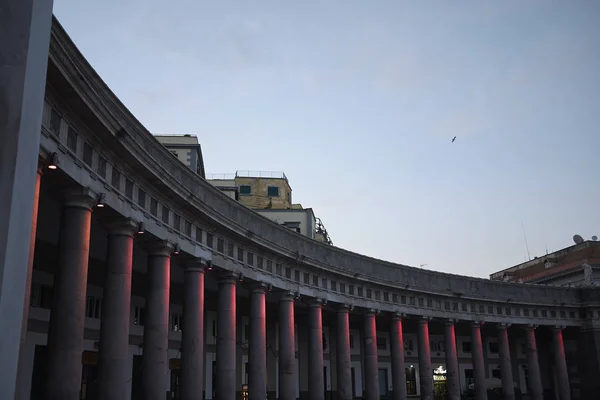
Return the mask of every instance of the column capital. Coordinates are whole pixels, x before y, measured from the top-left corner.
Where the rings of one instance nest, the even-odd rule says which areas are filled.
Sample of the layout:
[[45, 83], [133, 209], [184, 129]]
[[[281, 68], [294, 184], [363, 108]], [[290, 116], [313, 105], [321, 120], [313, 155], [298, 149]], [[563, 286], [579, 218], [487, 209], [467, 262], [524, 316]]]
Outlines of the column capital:
[[380, 314], [380, 311], [376, 309], [370, 308], [369, 308], [364, 312], [365, 316], [376, 316]]
[[251, 285], [251, 292], [254, 293], [266, 293], [268, 289], [268, 285], [266, 283], [262, 282], [256, 282]]
[[404, 313], [399, 312], [395, 312], [392, 316], [392, 320], [403, 320], [406, 316], [406, 314]]
[[449, 318], [451, 319], [446, 319], [445, 322], [445, 326], [454, 326], [458, 321], [459, 320], [455, 319]]
[[553, 327], [552, 325], [552, 330], [555, 331], [561, 331], [565, 329], [566, 327], [567, 326], [558, 325], [554, 325]]
[[337, 308], [337, 312], [340, 313], [348, 313], [354, 309], [354, 307], [353, 305], [345, 304], [340, 304]]
[[137, 230], [138, 226], [137, 222], [130, 218], [112, 218], [107, 220], [104, 224], [108, 231], [108, 235], [125, 236], [134, 236]]
[[239, 278], [239, 275], [234, 273], [235, 272], [227, 271], [224, 273], [219, 275], [219, 284], [224, 284], [231, 283], [236, 284]]
[[204, 273], [207, 267], [207, 265], [206, 260], [196, 258], [184, 264], [184, 272], [197, 272]]
[[291, 301], [293, 302], [296, 298], [296, 293], [289, 291], [285, 291], [279, 294], [279, 301], [283, 302], [284, 301]]
[[309, 307], [316, 307], [320, 308], [323, 306], [323, 302], [322, 299], [316, 298], [309, 298], [307, 301]]
[[174, 249], [174, 245], [170, 242], [166, 240], [155, 240], [157, 241], [150, 242], [145, 246], [149, 256], [163, 256], [170, 257]]
[[82, 187], [78, 188], [68, 189], [63, 192], [63, 205], [67, 207], [80, 208], [91, 210], [94, 205], [96, 205], [97, 201], [98, 195], [92, 191], [89, 187]]
[[472, 321], [472, 328], [479, 328], [485, 324], [485, 322], [483, 321]]
[[498, 330], [504, 330], [508, 329], [511, 325], [510, 323], [499, 323], [497, 324], [496, 325]]
[[421, 324], [429, 323], [432, 319], [432, 317], [428, 316], [419, 316], [418, 318], [418, 322]]
[[527, 331], [532, 331], [536, 329], [537, 329], [538, 325], [536, 324], [528, 324], [526, 325], [525, 325], [524, 329]]

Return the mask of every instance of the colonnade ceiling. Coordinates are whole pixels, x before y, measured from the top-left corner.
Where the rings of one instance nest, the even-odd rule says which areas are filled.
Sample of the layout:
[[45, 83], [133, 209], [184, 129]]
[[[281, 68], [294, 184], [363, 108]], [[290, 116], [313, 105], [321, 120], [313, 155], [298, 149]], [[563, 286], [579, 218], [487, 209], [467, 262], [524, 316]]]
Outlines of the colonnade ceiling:
[[[141, 124], [116, 97], [82, 56], [58, 22], [54, 20], [51, 39], [48, 87], [41, 147], [42, 156], [55, 152], [61, 156], [61, 174], [51, 178], [53, 189], [75, 182], [95, 193], [105, 195], [107, 207], [94, 218], [120, 216], [146, 223], [146, 238], [158, 238], [178, 244], [188, 258], [203, 258], [217, 269], [226, 270], [250, 280], [270, 283], [277, 289], [294, 292], [300, 295], [385, 311], [445, 317], [465, 316], [469, 319], [518, 322], [538, 318], [554, 323], [579, 325], [582, 295], [578, 289], [499, 282], [425, 270], [378, 260], [315, 241], [284, 228], [229, 198], [174, 158]], [[59, 112], [63, 122], [55, 132], [49, 126], [50, 112]], [[75, 127], [82, 143], [68, 144], [71, 126]], [[595, 305], [600, 306], [599, 296], [591, 296]]]

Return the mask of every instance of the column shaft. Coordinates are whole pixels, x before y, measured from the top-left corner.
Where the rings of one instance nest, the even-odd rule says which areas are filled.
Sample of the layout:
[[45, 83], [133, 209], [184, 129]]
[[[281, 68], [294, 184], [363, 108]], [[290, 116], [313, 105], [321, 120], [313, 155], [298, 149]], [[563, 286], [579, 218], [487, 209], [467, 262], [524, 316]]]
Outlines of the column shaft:
[[165, 382], [169, 373], [168, 354], [170, 275], [170, 256], [172, 248], [166, 244], [158, 244], [156, 249], [152, 249], [148, 256], [148, 266], [146, 276], [147, 280], [143, 345], [142, 368], [142, 378], [144, 400], [164, 400], [166, 391]]
[[249, 357], [248, 361], [249, 365], [249, 400], [261, 400], [266, 398], [267, 371], [266, 366], [266, 307], [265, 288], [261, 285], [253, 288], [251, 296], [250, 307]]
[[530, 387], [532, 400], [543, 400], [543, 389], [541, 380], [541, 376], [538, 357], [535, 333], [535, 327], [531, 326], [525, 327], [525, 331], [527, 350], [529, 385]]
[[32, 213], [32, 226], [29, 245], [30, 245], [25, 291], [23, 310], [19, 356], [17, 375], [17, 386], [15, 399], [18, 400], [26, 397], [26, 393], [21, 393], [20, 390], [25, 360], [26, 346], [26, 341], [28, 326], [28, 317], [30, 305], [30, 301], [32, 278], [32, 273], [34, 260], [37, 225], [38, 210], [39, 202], [39, 193], [42, 173], [42, 169], [38, 169], [33, 200], [34, 201]]
[[379, 400], [379, 381], [376, 328], [376, 318], [374, 312], [368, 312], [364, 318], [364, 347], [365, 353], [364, 357], [365, 371], [365, 394], [366, 400]]
[[91, 211], [90, 204], [69, 199], [65, 203], [59, 241], [59, 264], [54, 283], [52, 311], [50, 317], [48, 340], [48, 367], [46, 398], [50, 400], [78, 400], [81, 386], [83, 341], [90, 238], [91, 222]]
[[556, 326], [553, 330], [553, 342], [557, 382], [559, 400], [570, 400], [571, 398], [569, 379], [563, 340], [562, 329]]
[[476, 400], [487, 400], [487, 392], [485, 376], [485, 368], [483, 352], [483, 347], [481, 333], [480, 324], [476, 322], [472, 324], [472, 352], [473, 372], [475, 383], [475, 392]]
[[445, 328], [445, 350], [447, 377], [447, 394], [448, 400], [460, 400], [461, 396], [460, 389], [460, 385], [458, 361], [456, 340], [455, 329], [455, 325], [454, 321], [446, 321]]
[[323, 350], [322, 310], [321, 302], [314, 301], [309, 307], [308, 335], [309, 346], [308, 363], [309, 368], [308, 375], [308, 398], [312, 400], [324, 400], [324, 393], [325, 391], [323, 369], [324, 371]]
[[419, 320], [418, 331], [418, 349], [419, 371], [421, 398], [423, 400], [433, 400], [433, 375], [430, 352], [430, 344], [428, 326], [428, 319], [424, 318]]
[[407, 400], [406, 379], [404, 352], [404, 343], [403, 336], [402, 319], [398, 316], [394, 316], [392, 320], [390, 332], [391, 332], [391, 348], [392, 386], [393, 384], [392, 400]]
[[111, 229], [108, 238], [108, 245], [103, 294], [98, 367], [98, 400], [126, 399], [130, 395], [128, 383], [131, 372], [128, 347], [129, 343], [131, 291], [133, 244], [133, 227], [124, 226]]
[[352, 400], [351, 373], [350, 339], [349, 326], [349, 309], [346, 307], [342, 307], [337, 312], [337, 335], [336, 339], [337, 361], [337, 386], [338, 400]]
[[295, 345], [294, 308], [294, 297], [290, 293], [282, 297], [279, 304], [279, 400], [296, 400], [297, 381], [296, 370]]
[[184, 275], [184, 293], [182, 339], [181, 364], [181, 400], [193, 400], [201, 397], [204, 389], [204, 273], [204, 267], [198, 263], [187, 266]]
[[512, 370], [512, 366], [509, 343], [507, 327], [506, 324], [498, 324], [498, 335], [499, 351], [502, 387], [504, 399], [509, 400], [515, 400], [514, 380]]
[[216, 365], [217, 369], [216, 398], [220, 400], [236, 400], [236, 329], [236, 282], [234, 277], [229, 277], [222, 280], [219, 284], [219, 298], [217, 318], [217, 354]]
[[3, 0], [0, 15], [0, 92], [0, 194], [0, 282], [0, 320], [2, 324], [0, 331], [0, 342], [2, 346], [0, 353], [0, 363], [4, 368], [0, 378], [2, 395], [12, 399], [18, 394], [17, 374], [21, 335], [27, 279], [27, 266], [30, 249], [35, 180], [40, 146], [40, 131], [46, 84], [46, 74], [52, 15], [52, 0]]

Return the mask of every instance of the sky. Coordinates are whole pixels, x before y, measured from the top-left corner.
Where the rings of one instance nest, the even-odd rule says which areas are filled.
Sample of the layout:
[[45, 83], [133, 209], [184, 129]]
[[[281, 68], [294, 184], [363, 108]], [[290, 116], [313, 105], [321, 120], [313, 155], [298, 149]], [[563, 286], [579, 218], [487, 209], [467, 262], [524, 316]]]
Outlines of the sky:
[[201, 143], [207, 173], [232, 173], [237, 170], [284, 171], [291, 183], [294, 202], [313, 209], [322, 220], [336, 246], [384, 260], [446, 272], [482, 277], [533, 258], [571, 245], [574, 233], [588, 239], [600, 232], [600, 2], [544, 0], [465, 1], [335, 0], [278, 1], [140, 0], [54, 0], [54, 13], [80, 50], [117, 96], [152, 133], [196, 133]]

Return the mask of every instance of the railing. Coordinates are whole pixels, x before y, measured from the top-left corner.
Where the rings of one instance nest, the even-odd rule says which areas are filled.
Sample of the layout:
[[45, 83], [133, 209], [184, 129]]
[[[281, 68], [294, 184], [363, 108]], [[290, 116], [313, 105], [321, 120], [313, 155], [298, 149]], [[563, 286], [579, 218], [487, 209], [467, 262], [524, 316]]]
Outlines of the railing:
[[283, 179], [288, 183], [288, 179], [284, 172], [266, 171], [257, 171], [241, 170], [234, 173], [219, 173], [207, 174], [207, 180], [232, 180], [239, 177], [242, 178], [264, 178]]

